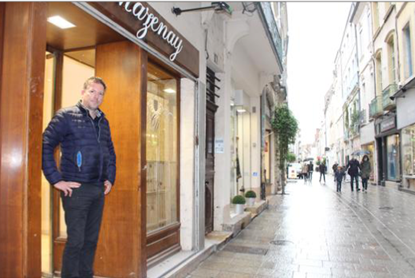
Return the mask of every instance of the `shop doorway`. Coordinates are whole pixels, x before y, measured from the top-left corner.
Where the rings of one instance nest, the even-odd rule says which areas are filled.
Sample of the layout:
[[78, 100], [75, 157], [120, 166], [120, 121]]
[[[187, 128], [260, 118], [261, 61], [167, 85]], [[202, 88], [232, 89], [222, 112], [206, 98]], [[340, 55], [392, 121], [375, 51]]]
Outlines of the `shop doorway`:
[[[61, 108], [75, 105], [79, 100], [84, 81], [88, 78], [95, 75], [96, 69], [96, 45], [125, 41], [123, 37], [85, 13], [71, 3], [48, 3], [47, 43], [45, 61], [45, 77], [43, 123], [43, 131], [55, 113]], [[67, 238], [65, 220], [59, 192], [53, 189], [42, 174], [42, 251], [42, 272], [44, 276], [59, 275], [63, 250]], [[53, 22], [52, 18], [65, 19], [70, 26], [63, 26]], [[56, 160], [59, 161], [60, 152], [56, 151]]]

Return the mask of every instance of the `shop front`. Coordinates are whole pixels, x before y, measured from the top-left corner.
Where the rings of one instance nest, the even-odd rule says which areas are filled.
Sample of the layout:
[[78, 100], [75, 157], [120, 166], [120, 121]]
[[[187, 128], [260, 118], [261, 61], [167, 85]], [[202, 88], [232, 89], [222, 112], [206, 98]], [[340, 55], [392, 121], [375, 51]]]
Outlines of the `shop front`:
[[400, 133], [396, 126], [396, 118], [395, 113], [391, 115], [385, 116], [375, 123], [376, 141], [377, 148], [379, 184], [384, 185], [398, 186], [401, 180], [401, 159], [400, 150], [401, 142]]
[[415, 171], [414, 173], [415, 165], [415, 124], [409, 126], [402, 129], [402, 167], [403, 165], [402, 185], [403, 189], [410, 190], [415, 192]]
[[415, 91], [414, 86], [415, 82], [415, 78], [411, 78], [395, 95], [397, 108], [397, 120], [398, 128], [401, 128], [402, 144], [401, 148], [402, 154], [402, 190], [408, 190], [412, 193], [415, 192], [415, 108], [413, 104], [415, 100]]
[[0, 3], [1, 155], [1, 188], [0, 215], [8, 224], [0, 230], [2, 241], [1, 260], [8, 264], [0, 270], [0, 277], [35, 277], [56, 275], [60, 272], [62, 253], [67, 238], [63, 211], [58, 192], [48, 184], [41, 171], [41, 151], [42, 133], [56, 111], [63, 107], [72, 106], [78, 102], [83, 83], [90, 76], [102, 77], [108, 87], [102, 108], [110, 122], [117, 159], [117, 176], [114, 190], [107, 196], [99, 243], [95, 263], [95, 275], [102, 277], [146, 277], [147, 268], [181, 249], [180, 239], [181, 133], [182, 126], [180, 105], [183, 91], [181, 85], [184, 78], [194, 81], [192, 92], [196, 91], [199, 72], [199, 52], [153, 9], [147, 4], [125, 2], [83, 3], [54, 2], [50, 3]]

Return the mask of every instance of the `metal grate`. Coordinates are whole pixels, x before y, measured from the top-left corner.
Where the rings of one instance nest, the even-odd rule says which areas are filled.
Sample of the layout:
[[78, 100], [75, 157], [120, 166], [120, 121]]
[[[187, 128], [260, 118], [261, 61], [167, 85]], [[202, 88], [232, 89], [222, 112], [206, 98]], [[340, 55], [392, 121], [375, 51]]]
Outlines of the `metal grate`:
[[258, 255], [266, 255], [268, 251], [268, 249], [256, 247], [251, 247], [236, 245], [228, 245], [223, 249], [226, 251], [237, 253], [242, 253]]

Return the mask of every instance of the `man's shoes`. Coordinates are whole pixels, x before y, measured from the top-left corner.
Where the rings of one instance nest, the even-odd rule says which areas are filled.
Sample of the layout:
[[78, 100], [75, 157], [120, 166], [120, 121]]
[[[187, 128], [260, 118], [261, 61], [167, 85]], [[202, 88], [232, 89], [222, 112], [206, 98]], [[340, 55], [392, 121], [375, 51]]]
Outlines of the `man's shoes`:
[[360, 188], [357, 188], [357, 191], [360, 191]]

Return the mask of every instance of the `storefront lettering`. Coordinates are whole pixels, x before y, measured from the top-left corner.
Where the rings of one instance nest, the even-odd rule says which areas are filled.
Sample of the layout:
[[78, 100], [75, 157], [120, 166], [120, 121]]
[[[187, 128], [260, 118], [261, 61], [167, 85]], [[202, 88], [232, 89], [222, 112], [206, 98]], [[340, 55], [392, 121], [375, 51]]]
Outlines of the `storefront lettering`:
[[173, 31], [167, 29], [165, 23], [161, 22], [158, 17], [151, 13], [149, 13], [149, 8], [145, 7], [139, 2], [134, 3], [134, 5], [130, 8], [131, 2], [119, 2], [119, 6], [122, 7], [124, 4], [124, 10], [129, 13], [135, 16], [139, 21], [143, 22], [143, 27], [137, 31], [136, 36], [139, 40], [145, 38], [147, 34], [149, 29], [151, 30], [159, 36], [175, 49], [176, 51], [169, 56], [170, 60], [174, 61], [183, 48], [183, 40], [178, 37]]
[[380, 131], [382, 132], [395, 128], [395, 118], [390, 118], [386, 120], [384, 120], [384, 121], [380, 123]]

